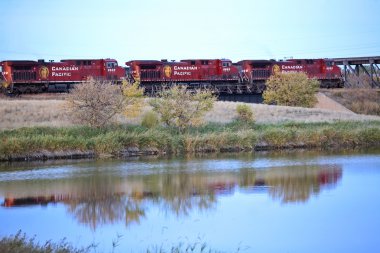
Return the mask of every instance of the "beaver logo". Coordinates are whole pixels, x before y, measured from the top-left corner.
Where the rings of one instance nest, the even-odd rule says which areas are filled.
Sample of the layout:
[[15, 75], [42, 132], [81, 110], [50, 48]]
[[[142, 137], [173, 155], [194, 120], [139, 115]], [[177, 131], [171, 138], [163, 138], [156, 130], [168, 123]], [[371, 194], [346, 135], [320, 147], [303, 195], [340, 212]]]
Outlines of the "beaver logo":
[[49, 75], [49, 69], [45, 66], [44, 66], [40, 68], [39, 72], [41, 79], [47, 79]]
[[170, 78], [172, 73], [172, 68], [168, 65], [166, 65], [166, 67], [165, 65], [163, 69], [165, 77]]
[[281, 71], [279, 65], [275, 64], [272, 68], [273, 75], [274, 74], [279, 74]]

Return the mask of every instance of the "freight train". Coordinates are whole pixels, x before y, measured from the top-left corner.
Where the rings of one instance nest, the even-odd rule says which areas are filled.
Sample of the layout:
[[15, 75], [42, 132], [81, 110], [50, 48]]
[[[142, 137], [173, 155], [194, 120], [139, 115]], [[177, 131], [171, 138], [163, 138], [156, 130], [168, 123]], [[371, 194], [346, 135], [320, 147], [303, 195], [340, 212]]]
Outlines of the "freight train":
[[0, 61], [0, 83], [4, 91], [8, 93], [36, 93], [56, 91], [66, 91], [78, 83], [84, 82], [90, 77], [103, 80], [108, 80], [117, 84], [125, 80], [138, 81], [148, 94], [154, 94], [163, 87], [174, 84], [186, 85], [191, 88], [210, 88], [220, 94], [244, 94], [261, 93], [265, 88], [265, 82], [271, 75], [281, 72], [305, 72], [309, 78], [315, 78], [321, 81], [321, 87], [328, 88], [342, 87], [342, 79], [340, 67], [334, 65], [333, 61], [326, 59], [293, 59], [276, 61], [272, 60], [243, 60], [235, 63], [227, 59], [190, 59], [177, 61], [159, 60], [135, 60], [126, 62], [126, 67], [120, 67], [115, 59], [69, 59], [58, 62], [41, 60], [35, 61]]

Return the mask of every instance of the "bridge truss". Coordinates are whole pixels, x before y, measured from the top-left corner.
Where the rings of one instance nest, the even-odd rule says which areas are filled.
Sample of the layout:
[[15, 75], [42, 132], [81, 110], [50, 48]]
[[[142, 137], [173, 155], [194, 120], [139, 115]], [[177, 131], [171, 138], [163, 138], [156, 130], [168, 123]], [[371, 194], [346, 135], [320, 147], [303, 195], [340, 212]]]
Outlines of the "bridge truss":
[[344, 83], [345, 87], [367, 87], [368, 85], [373, 88], [380, 88], [380, 68], [378, 64], [380, 64], [380, 56], [375, 56], [373, 57], [362, 57], [340, 58], [336, 58], [332, 59], [336, 66], [337, 65], [343, 67], [343, 75]]

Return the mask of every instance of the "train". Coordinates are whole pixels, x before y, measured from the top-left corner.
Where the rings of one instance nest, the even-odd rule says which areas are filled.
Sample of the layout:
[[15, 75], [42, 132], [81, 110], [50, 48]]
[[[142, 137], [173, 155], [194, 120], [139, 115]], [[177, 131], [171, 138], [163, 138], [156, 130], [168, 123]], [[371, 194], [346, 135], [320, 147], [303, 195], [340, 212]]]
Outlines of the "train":
[[158, 60], [133, 60], [126, 62], [124, 66], [119, 66], [117, 60], [109, 58], [105, 59], [74, 59], [62, 60], [58, 62], [41, 60], [34, 61], [18, 60], [0, 61], [0, 83], [3, 91], [9, 94], [36, 93], [60, 91], [68, 91], [76, 84], [84, 82], [91, 77], [97, 79], [110, 81], [119, 85], [124, 79], [133, 82], [138, 81], [147, 94], [153, 94], [165, 87], [175, 84], [186, 85], [190, 88], [209, 88], [220, 94], [245, 94], [262, 93], [265, 89], [265, 82], [272, 74], [291, 72], [305, 72], [309, 78], [315, 78], [319, 80], [322, 88], [338, 88], [343, 86], [341, 70], [331, 59], [298, 59], [276, 60], [243, 60], [236, 62], [226, 59], [187, 59], [178, 61]]

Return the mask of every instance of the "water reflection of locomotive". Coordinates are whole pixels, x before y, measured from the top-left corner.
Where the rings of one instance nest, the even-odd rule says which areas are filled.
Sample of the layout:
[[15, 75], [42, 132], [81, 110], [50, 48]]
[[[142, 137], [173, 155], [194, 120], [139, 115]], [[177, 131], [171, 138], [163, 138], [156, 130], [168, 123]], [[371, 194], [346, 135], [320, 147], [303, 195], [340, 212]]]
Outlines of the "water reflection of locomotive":
[[[342, 177], [342, 168], [338, 166], [316, 167], [285, 167], [273, 168], [266, 170], [243, 170], [236, 173], [220, 173], [219, 177], [212, 174], [208, 177], [204, 174], [194, 174], [189, 177], [186, 173], [178, 174], [168, 183], [165, 174], [157, 176], [151, 175], [146, 175], [146, 177], [154, 177], [159, 182], [156, 182], [160, 187], [152, 189], [150, 184], [145, 185], [141, 188], [131, 186], [133, 181], [128, 181], [127, 185], [132, 188], [124, 187], [123, 192], [117, 191], [103, 191], [98, 184], [90, 183], [91, 187], [98, 187], [90, 190], [86, 185], [87, 192], [76, 192], [74, 185], [68, 192], [65, 186], [65, 191], [58, 194], [52, 190], [48, 190], [44, 195], [36, 194], [28, 193], [27, 195], [14, 193], [8, 193], [3, 202], [0, 206], [9, 207], [36, 205], [46, 205], [50, 203], [64, 203], [101, 202], [106, 200], [108, 205], [112, 201], [119, 201], [123, 196], [136, 201], [147, 199], [163, 198], [169, 201], [180, 198], [190, 199], [196, 196], [207, 195], [225, 195], [231, 194], [238, 188], [247, 193], [252, 193], [264, 191], [268, 191], [271, 196], [276, 199], [280, 199], [284, 202], [302, 202], [307, 201], [312, 194], [318, 194], [321, 189], [334, 187]], [[179, 183], [184, 180], [183, 175], [189, 184], [183, 185], [178, 190]], [[57, 184], [56, 182], [52, 188], [56, 189]], [[144, 182], [152, 182], [144, 178]]]
[[43, 60], [33, 61], [0, 61], [0, 81], [5, 91], [17, 93], [33, 93], [51, 91], [64, 91], [70, 88], [73, 84], [84, 82], [90, 77], [98, 79], [109, 80], [119, 84], [123, 79], [139, 80], [148, 93], [153, 93], [164, 85], [175, 83], [184, 84], [196, 88], [209, 87], [222, 94], [259, 93], [263, 91], [265, 82], [272, 74], [279, 72], [305, 72], [311, 78], [315, 78], [321, 81], [321, 87], [342, 87], [341, 70], [329, 59], [290, 59], [282, 61], [268, 60], [245, 60], [234, 63], [227, 59], [194, 59], [177, 61], [135, 60], [127, 62], [125, 68], [119, 66], [115, 59], [79, 59], [77, 60], [62, 60], [58, 62], [47, 62]]

